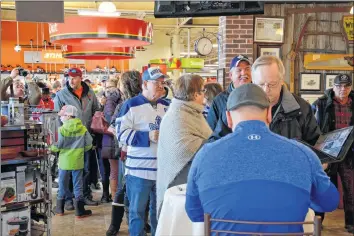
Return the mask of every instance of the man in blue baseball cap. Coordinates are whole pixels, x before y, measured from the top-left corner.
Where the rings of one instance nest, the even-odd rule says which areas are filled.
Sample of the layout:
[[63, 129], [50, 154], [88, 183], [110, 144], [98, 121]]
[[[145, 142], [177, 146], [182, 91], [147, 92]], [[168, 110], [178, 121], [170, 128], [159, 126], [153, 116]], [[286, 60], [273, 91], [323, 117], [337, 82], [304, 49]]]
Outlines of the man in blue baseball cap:
[[164, 86], [166, 82], [165, 79], [169, 77], [162, 73], [159, 68], [151, 67], [144, 72], [142, 76], [143, 81], [141, 94], [125, 101], [120, 111], [119, 116], [116, 121], [117, 133], [117, 138], [120, 144], [127, 146], [127, 159], [125, 163], [126, 170], [125, 171], [127, 191], [127, 195], [130, 203], [129, 208], [129, 229], [130, 235], [144, 235], [144, 221], [146, 205], [149, 201], [150, 207], [150, 217], [151, 235], [155, 235], [157, 225], [156, 206], [156, 189], [157, 167], [157, 151], [160, 123], [167, 110], [169, 103], [165, 100], [160, 98], [165, 94]]
[[252, 65], [248, 57], [243, 55], [238, 55], [231, 60], [230, 66], [230, 70], [229, 75], [231, 79], [231, 82], [227, 90], [219, 94], [214, 100], [211, 106], [207, 117], [207, 121], [209, 125], [213, 131], [213, 133], [209, 140], [214, 141], [232, 132], [227, 124], [226, 111], [226, 104], [230, 93], [236, 88], [244, 84], [251, 83], [252, 80], [251, 75], [251, 67]]

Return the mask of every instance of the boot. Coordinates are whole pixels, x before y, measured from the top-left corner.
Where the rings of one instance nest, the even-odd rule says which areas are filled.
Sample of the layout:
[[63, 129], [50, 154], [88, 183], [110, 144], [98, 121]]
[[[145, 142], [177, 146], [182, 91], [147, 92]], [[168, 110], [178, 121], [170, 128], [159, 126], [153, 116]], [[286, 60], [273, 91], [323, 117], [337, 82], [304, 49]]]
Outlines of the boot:
[[109, 190], [109, 180], [108, 182], [106, 181], [105, 181], [101, 184], [103, 184], [103, 194], [101, 199], [101, 203], [108, 203], [112, 201], [111, 197], [110, 199]]
[[92, 211], [90, 210], [85, 210], [84, 205], [86, 204], [82, 201], [75, 200], [74, 202], [75, 208], [75, 214], [76, 218], [82, 218], [87, 217], [92, 215]]
[[64, 199], [58, 200], [60, 199], [57, 199], [56, 206], [56, 215], [61, 216], [65, 215], [64, 214], [64, 204], [65, 200]]
[[116, 194], [117, 188], [117, 180], [110, 180], [110, 184], [109, 184], [110, 186], [112, 198], [114, 199]]
[[112, 205], [112, 212], [111, 223], [109, 228], [106, 233], [106, 236], [116, 236], [120, 229], [120, 228], [124, 214], [124, 208], [125, 207]]
[[71, 211], [75, 210], [74, 206], [72, 201], [65, 201], [65, 207], [64, 207], [66, 211]]

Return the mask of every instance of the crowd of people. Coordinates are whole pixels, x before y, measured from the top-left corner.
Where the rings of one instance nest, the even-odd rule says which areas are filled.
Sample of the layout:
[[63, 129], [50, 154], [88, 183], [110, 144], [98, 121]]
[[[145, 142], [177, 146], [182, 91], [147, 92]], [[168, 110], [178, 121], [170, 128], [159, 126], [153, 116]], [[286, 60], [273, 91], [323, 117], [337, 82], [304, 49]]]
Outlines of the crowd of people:
[[[173, 82], [157, 68], [151, 67], [141, 74], [137, 71], [127, 71], [117, 78], [106, 79], [103, 84], [103, 90], [95, 94], [89, 81], [83, 81], [81, 69], [75, 68], [69, 69], [65, 83], [57, 81], [49, 86], [28, 82], [29, 96], [25, 96], [22, 83], [15, 79], [19, 71], [13, 70], [10, 77], [2, 82], [2, 90], [6, 91], [9, 84], [14, 84], [14, 95], [33, 105], [57, 111], [62, 124], [58, 132], [60, 140], [50, 149], [59, 156], [59, 189], [57, 197], [56, 214], [63, 215], [65, 211], [76, 210], [76, 216], [82, 218], [92, 214], [91, 210], [85, 210], [84, 205], [94, 206], [100, 204], [92, 198], [91, 184], [95, 189], [99, 168], [103, 189], [101, 203], [113, 202], [111, 224], [105, 235], [109, 236], [118, 234], [125, 214], [131, 235], [138, 236], [151, 232], [155, 236], [156, 229], [166, 190], [174, 186], [187, 183], [186, 203], [185, 209], [192, 222], [204, 222], [204, 213], [210, 213], [212, 218], [261, 222], [272, 221], [302, 222], [311, 207], [323, 220], [325, 212], [336, 210], [339, 202], [337, 175], [341, 177], [344, 194], [345, 229], [354, 234], [354, 148], [353, 144], [342, 163], [322, 164], [317, 155], [310, 149], [293, 139], [299, 139], [313, 146], [321, 134], [354, 125], [354, 93], [350, 76], [341, 73], [334, 79], [334, 86], [312, 105], [286, 89], [284, 65], [279, 58], [271, 56], [261, 56], [253, 63], [245, 56], [239, 55], [232, 59], [230, 66], [231, 83], [225, 91], [216, 83], [206, 84], [201, 76], [194, 74], [185, 74]], [[231, 231], [272, 233], [289, 232], [302, 232], [302, 227], [295, 225], [235, 225], [220, 222], [211, 225], [214, 229]], [[103, 133], [92, 132], [92, 123], [101, 111], [109, 128]], [[40, 86], [42, 94], [36, 97]]]

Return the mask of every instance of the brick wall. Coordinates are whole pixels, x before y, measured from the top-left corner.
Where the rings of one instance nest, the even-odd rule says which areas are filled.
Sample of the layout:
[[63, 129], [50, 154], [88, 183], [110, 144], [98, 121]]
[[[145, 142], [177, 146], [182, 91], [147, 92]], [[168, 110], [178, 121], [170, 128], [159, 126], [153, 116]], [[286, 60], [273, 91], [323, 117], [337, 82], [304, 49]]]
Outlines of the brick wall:
[[230, 84], [229, 72], [229, 68], [232, 58], [240, 54], [247, 55], [253, 61], [253, 15], [245, 15], [243, 16], [225, 16], [219, 17], [219, 30], [221, 47], [220, 54], [219, 64], [219, 68], [225, 68], [226, 76], [226, 85]]

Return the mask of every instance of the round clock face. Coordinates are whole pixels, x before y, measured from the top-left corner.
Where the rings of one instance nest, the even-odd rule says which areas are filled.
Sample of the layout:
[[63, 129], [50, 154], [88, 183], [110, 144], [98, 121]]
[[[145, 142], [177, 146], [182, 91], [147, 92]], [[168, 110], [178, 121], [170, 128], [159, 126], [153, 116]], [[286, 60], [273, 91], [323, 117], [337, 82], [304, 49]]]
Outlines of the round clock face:
[[210, 39], [205, 37], [202, 37], [196, 41], [195, 47], [195, 51], [200, 55], [205, 56], [209, 55], [212, 51], [213, 47], [213, 45]]

